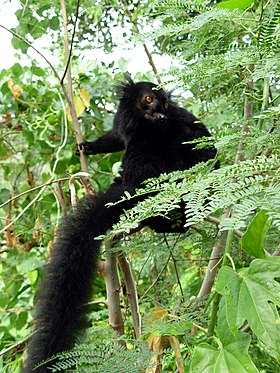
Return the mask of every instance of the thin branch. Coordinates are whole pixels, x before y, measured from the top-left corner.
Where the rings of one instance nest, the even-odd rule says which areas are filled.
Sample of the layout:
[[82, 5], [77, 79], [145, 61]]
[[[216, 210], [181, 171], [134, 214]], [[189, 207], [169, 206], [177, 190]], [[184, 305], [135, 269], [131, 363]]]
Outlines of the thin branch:
[[74, 178], [70, 178], [69, 182], [69, 186], [71, 199], [71, 205], [74, 211], [76, 209], [77, 203], [77, 196], [74, 182]]
[[57, 79], [60, 81], [60, 78], [58, 73], [54, 67], [51, 63], [41, 52], [25, 39], [15, 32], [7, 28], [1, 24], [0, 23], [0, 27], [1, 27], [23, 42], [37, 52], [45, 61], [50, 67], [52, 70]]
[[61, 79], [61, 83], [63, 82], [65, 77], [68, 70], [72, 55], [72, 51], [74, 42], [74, 39], [76, 31], [76, 27], [78, 18], [78, 14], [80, 5], [80, 0], [77, 1], [77, 2], [75, 14], [74, 29], [73, 28], [72, 38], [70, 46], [70, 51], [66, 65], [63, 75]]
[[[146, 54], [148, 58], [149, 64], [150, 64], [155, 75], [159, 84], [162, 84], [159, 74], [153, 59], [152, 55], [147, 46], [145, 43], [142, 43], [143, 46]], [[132, 14], [128, 8], [128, 4], [126, 0], [123, 0], [125, 7], [125, 12], [128, 17], [129, 17], [130, 21], [133, 25], [137, 33], [140, 34], [140, 31], [137, 24], [137, 20], [136, 19], [134, 20]]]
[[0, 209], [1, 208], [6, 205], [10, 202], [17, 199], [22, 196], [26, 194], [28, 194], [38, 189], [40, 189], [46, 186], [48, 186], [55, 183], [69, 180], [72, 177], [76, 177], [74, 178], [80, 177], [79, 174], [79, 173], [72, 176], [56, 179], [50, 180], [45, 183], [27, 190], [23, 192], [12, 197], [0, 205]]
[[1, 356], [14, 349], [28, 341], [34, 333], [32, 333], [23, 339], [22, 340], [18, 341], [14, 344], [5, 349], [4, 349], [0, 352], [0, 356]]
[[170, 253], [166, 261], [166, 262], [162, 268], [160, 272], [156, 278], [146, 291], [144, 293], [141, 297], [142, 298], [144, 298], [151, 289], [153, 288], [160, 278], [162, 274], [166, 268], [171, 258], [172, 254], [171, 251]]
[[173, 263], [174, 267], [177, 280], [177, 282], [179, 286], [182, 297], [182, 301], [184, 302], [184, 294], [182, 285], [180, 279], [177, 267], [176, 260], [172, 252], [171, 251], [171, 256]]
[[95, 305], [102, 304], [106, 306], [108, 309], [108, 302], [105, 300], [99, 300], [95, 301], [91, 301], [85, 304], [84, 306], [88, 307], [89, 306]]
[[[222, 295], [216, 292], [215, 297], [212, 308], [211, 317], [208, 329], [208, 337], [211, 337], [214, 333], [215, 326], [216, 324], [218, 311], [219, 307], [219, 303]], [[222, 266], [223, 266], [227, 264], [228, 258], [227, 256], [230, 252], [231, 247], [233, 240], [234, 235], [233, 230], [229, 230], [228, 232], [227, 230], [226, 243], [223, 257]]]
[[[68, 94], [67, 94], [70, 113], [73, 122], [76, 138], [76, 142], [79, 143], [83, 142], [82, 134], [74, 104], [74, 99], [72, 81], [71, 70], [71, 66], [70, 62], [71, 56], [69, 48], [68, 33], [67, 27], [68, 23], [67, 16], [65, 0], [60, 0], [60, 3], [62, 12], [64, 36], [63, 41], [64, 39], [64, 45], [65, 57], [67, 62], [67, 66], [66, 73], [68, 85]], [[85, 187], [88, 194], [94, 194], [94, 190], [92, 186], [88, 177], [82, 177], [81, 179]], [[80, 159], [82, 171], [89, 173], [88, 172], [88, 167], [85, 155], [84, 156], [83, 151], [80, 151]], [[78, 7], [76, 10], [76, 17], [78, 14]], [[63, 81], [60, 81], [60, 84], [63, 85]]]
[[269, 77], [265, 77], [263, 81], [263, 90], [262, 105], [257, 127], [261, 130], [263, 129], [264, 118], [263, 115], [265, 111], [268, 107], [270, 91]]
[[[23, 42], [39, 54], [48, 65], [49, 65], [55, 76], [58, 80], [63, 92], [65, 98], [69, 107], [71, 116], [73, 120], [77, 143], [82, 142], [82, 136], [75, 109], [74, 104], [73, 95], [72, 91], [68, 94], [64, 84], [57, 71], [49, 60], [35, 47], [29, 42], [21, 36], [15, 32], [11, 30], [0, 24], [0, 28], [1, 27]], [[67, 20], [66, 9], [64, 0], [61, 0], [61, 4], [63, 17], [63, 21], [64, 29], [66, 28], [67, 33]], [[88, 177], [83, 177], [82, 180], [88, 193], [93, 193], [93, 189], [91, 185]], [[82, 170], [88, 172], [87, 162], [85, 157], [81, 151], [80, 158]], [[67, 62], [70, 58], [70, 54], [68, 44], [68, 37], [65, 36], [64, 39], [65, 48], [65, 52], [67, 56]], [[71, 71], [69, 76], [70, 78], [70, 84], [72, 90], [72, 86]], [[67, 72], [69, 75], [70, 66], [68, 62]], [[68, 82], [69, 85], [69, 79]]]
[[39, 192], [24, 208], [13, 220], [2, 229], [0, 230], [0, 234], [4, 232], [18, 220], [29, 208], [30, 207], [39, 199], [45, 190], [46, 188], [46, 186], [44, 186]]

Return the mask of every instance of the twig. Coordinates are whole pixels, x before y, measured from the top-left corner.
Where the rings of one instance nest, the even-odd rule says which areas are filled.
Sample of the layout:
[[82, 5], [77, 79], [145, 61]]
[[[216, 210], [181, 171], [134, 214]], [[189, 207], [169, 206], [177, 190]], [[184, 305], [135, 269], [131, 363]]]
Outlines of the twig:
[[0, 230], [0, 234], [4, 232], [18, 220], [29, 208], [30, 207], [39, 199], [45, 190], [46, 188], [46, 184], [39, 192], [24, 208], [13, 220], [2, 229]]
[[160, 278], [162, 274], [166, 268], [168, 264], [169, 260], [170, 261], [172, 253], [170, 251], [170, 253], [167, 260], [166, 261], [166, 262], [162, 268], [160, 272], [156, 278], [153, 282], [144, 293], [141, 297], [142, 298], [144, 298], [151, 289], [153, 288]]
[[[77, 143], [82, 142], [82, 136], [75, 109], [74, 105], [73, 94], [71, 95], [67, 93], [65, 86], [57, 71], [49, 60], [35, 47], [32, 44], [15, 32], [11, 30], [0, 24], [0, 28], [1, 27], [23, 42], [38, 53], [45, 61], [49, 65], [55, 76], [58, 80], [63, 92], [65, 98], [68, 104], [70, 111], [71, 116], [73, 120]], [[64, 29], [67, 33], [67, 20], [66, 9], [64, 0], [61, 0], [61, 5], [62, 9]], [[88, 193], [93, 193], [93, 189], [91, 185], [88, 177], [82, 178], [82, 182], [83, 182]], [[87, 164], [85, 156], [80, 151], [80, 158], [82, 170], [88, 172]], [[66, 46], [65, 48], [65, 52], [67, 55], [67, 61], [70, 59], [69, 46], [66, 52]], [[64, 43], [68, 46], [68, 39], [65, 35], [64, 39]], [[67, 73], [69, 74], [70, 68], [69, 62], [68, 64]], [[70, 82], [72, 82], [71, 77], [71, 71], [70, 74]], [[69, 79], [68, 82], [69, 85]]]
[[261, 130], [262, 130], [264, 121], [263, 115], [268, 106], [269, 101], [270, 89], [269, 78], [267, 77], [265, 77], [263, 81], [263, 90], [262, 105], [257, 127]]
[[0, 27], [1, 27], [23, 42], [37, 52], [45, 61], [50, 67], [52, 70], [57, 79], [60, 81], [60, 78], [56, 70], [49, 60], [36, 48], [30, 43], [25, 39], [15, 32], [7, 28], [1, 24], [0, 23]]
[[85, 304], [84, 306], [88, 307], [87, 306], [102, 304], [106, 306], [107, 308], [108, 306], [108, 302], [105, 300], [98, 300], [96, 301], [91, 301]]
[[[149, 64], [150, 64], [155, 75], [159, 84], [162, 84], [159, 74], [153, 59], [152, 55], [149, 50], [146, 44], [144, 43], [142, 43], [143, 46], [146, 54], [148, 58]], [[128, 4], [126, 0], [123, 0], [125, 7], [125, 12], [129, 18], [135, 29], [138, 34], [140, 33], [140, 31], [137, 24], [137, 20], [133, 20], [133, 16], [129, 9], [128, 8]]]
[[75, 186], [74, 182], [74, 178], [70, 178], [69, 182], [69, 186], [71, 199], [71, 205], [73, 209], [74, 211], [77, 205], [77, 198]]
[[21, 340], [16, 342], [16, 343], [1, 351], [0, 352], [0, 356], [1, 356], [14, 349], [23, 344], [31, 338], [31, 336], [35, 333], [32, 333], [26, 337], [25, 338]]
[[78, 14], [80, 5], [80, 0], [77, 1], [77, 2], [75, 14], [74, 28], [73, 30], [71, 42], [70, 47], [70, 52], [68, 56], [68, 58], [64, 72], [62, 77], [60, 81], [63, 83], [65, 77], [68, 70], [72, 55], [72, 51], [74, 42], [74, 39], [76, 31], [76, 27], [78, 18]]
[[184, 301], [184, 294], [182, 286], [179, 275], [177, 267], [176, 260], [172, 252], [171, 253], [171, 257], [173, 262], [176, 275], [177, 281], [178, 284], [181, 292], [182, 298], [183, 303]]
[[[50, 180], [45, 183], [27, 190], [23, 192], [12, 197], [0, 205], [0, 209], [1, 208], [6, 205], [10, 202], [26, 194], [28, 194], [38, 189], [40, 189], [43, 187], [48, 186], [55, 183], [63, 181], [66, 181], [70, 179], [70, 175], [69, 177], [67, 177], [56, 179]], [[71, 177], [79, 177], [78, 173], [76, 176], [76, 174]]]

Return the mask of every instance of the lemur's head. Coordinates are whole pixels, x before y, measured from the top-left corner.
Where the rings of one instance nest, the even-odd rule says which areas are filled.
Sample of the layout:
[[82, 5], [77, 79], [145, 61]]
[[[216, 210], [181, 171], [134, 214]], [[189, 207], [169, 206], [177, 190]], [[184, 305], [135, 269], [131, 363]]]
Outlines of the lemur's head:
[[147, 120], [154, 123], [160, 122], [164, 122], [167, 118], [170, 101], [170, 96], [163, 89], [159, 89], [157, 85], [149, 82], [142, 82], [134, 83], [131, 79], [120, 87], [123, 93], [122, 100], [130, 103], [133, 107], [137, 109], [137, 113], [142, 116]]

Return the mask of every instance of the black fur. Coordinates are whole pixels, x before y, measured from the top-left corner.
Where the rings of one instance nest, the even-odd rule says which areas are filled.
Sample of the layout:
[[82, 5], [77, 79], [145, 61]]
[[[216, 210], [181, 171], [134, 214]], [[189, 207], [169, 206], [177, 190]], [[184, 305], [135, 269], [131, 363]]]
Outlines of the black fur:
[[[72, 347], [78, 336], [86, 326], [86, 309], [83, 305], [90, 300], [92, 289], [92, 281], [96, 271], [100, 242], [94, 237], [106, 233], [118, 219], [123, 210], [131, 207], [135, 201], [129, 201], [107, 208], [104, 204], [119, 200], [126, 190], [132, 195], [145, 179], [158, 176], [163, 172], [167, 173], [176, 170], [184, 170], [198, 163], [216, 157], [216, 148], [193, 150], [194, 145], [182, 145], [183, 142], [210, 135], [204, 125], [194, 116], [186, 110], [175, 105], [164, 90], [156, 90], [156, 85], [146, 82], [134, 83], [130, 81], [120, 87], [122, 94], [112, 130], [95, 141], [82, 143], [78, 146], [87, 154], [105, 153], [125, 150], [123, 158], [123, 170], [121, 174], [106, 192], [98, 195], [85, 197], [78, 206], [76, 211], [61, 223], [58, 233], [58, 239], [55, 244], [50, 260], [46, 267], [44, 279], [40, 287], [35, 316], [35, 332], [28, 346], [27, 360], [23, 372], [30, 373], [36, 364], [57, 353]], [[152, 218], [147, 223], [158, 232], [175, 230], [170, 220], [161, 218]], [[38, 373], [48, 372], [47, 366], [34, 370]], [[184, 229], [180, 227], [175, 231]]]

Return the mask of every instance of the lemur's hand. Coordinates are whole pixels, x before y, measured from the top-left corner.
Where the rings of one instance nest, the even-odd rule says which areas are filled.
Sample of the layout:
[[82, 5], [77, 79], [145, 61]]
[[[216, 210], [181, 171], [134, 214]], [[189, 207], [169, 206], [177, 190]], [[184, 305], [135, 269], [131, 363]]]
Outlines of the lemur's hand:
[[76, 146], [75, 155], [80, 156], [80, 152], [83, 151], [83, 154], [86, 155], [91, 154], [90, 149], [90, 142], [81, 142], [83, 143], [76, 144]]

